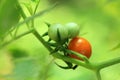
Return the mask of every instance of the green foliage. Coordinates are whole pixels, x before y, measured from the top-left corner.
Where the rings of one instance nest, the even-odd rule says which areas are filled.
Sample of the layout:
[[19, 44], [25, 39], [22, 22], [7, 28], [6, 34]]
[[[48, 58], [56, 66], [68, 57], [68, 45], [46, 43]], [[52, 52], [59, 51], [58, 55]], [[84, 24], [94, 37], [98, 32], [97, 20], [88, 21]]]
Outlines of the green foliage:
[[8, 0], [10, 1], [6, 0], [1, 0], [0, 5], [0, 37], [4, 35], [2, 34], [4, 34], [16, 24], [17, 24], [20, 18], [20, 14], [19, 11], [20, 11], [18, 7], [16, 6], [19, 5], [18, 1], [16, 0]]
[[22, 50], [15, 48], [17, 49], [11, 49], [9, 50], [13, 58], [16, 59], [26, 57], [28, 57], [28, 53], [26, 51]]
[[30, 59], [21, 59], [15, 62], [15, 67], [13, 71], [13, 74], [8, 76], [8, 78], [7, 76], [8, 80], [36, 80], [34, 79], [38, 76], [39, 68], [38, 63], [37, 65], [36, 60], [32, 59], [28, 58]]

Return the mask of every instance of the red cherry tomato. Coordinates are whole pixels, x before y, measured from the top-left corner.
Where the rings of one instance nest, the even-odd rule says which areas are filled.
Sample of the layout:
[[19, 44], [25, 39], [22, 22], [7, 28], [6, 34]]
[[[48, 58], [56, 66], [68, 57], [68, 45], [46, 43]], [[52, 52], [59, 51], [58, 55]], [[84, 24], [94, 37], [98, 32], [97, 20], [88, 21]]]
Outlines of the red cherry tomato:
[[[85, 39], [81, 37], [76, 37], [72, 39], [68, 45], [68, 49], [79, 53], [87, 57], [88, 58], [90, 58], [92, 50], [91, 51], [91, 46], [89, 42]], [[81, 60], [79, 57], [73, 54], [68, 55], [73, 58]]]

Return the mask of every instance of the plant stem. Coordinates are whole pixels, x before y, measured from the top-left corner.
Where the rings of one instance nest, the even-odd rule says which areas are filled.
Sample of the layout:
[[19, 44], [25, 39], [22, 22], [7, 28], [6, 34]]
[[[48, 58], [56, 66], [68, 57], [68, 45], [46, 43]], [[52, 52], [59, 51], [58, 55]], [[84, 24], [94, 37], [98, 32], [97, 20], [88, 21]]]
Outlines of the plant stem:
[[52, 52], [51, 51], [53, 50], [46, 42], [38, 32], [34, 29], [33, 33], [36, 38], [48, 49], [48, 51]]
[[98, 80], [103, 80], [101, 79], [100, 70], [98, 70], [96, 71], [95, 72], [97, 79]]
[[[20, 8], [20, 13], [24, 20], [27, 18], [27, 17], [20, 5], [17, 6]], [[27, 27], [29, 27], [29, 23], [27, 21], [26, 23]]]
[[36, 13], [38, 6], [39, 6], [40, 0], [39, 0], [37, 4], [33, 13], [34, 15]]
[[[34, 12], [33, 10], [33, 14], [34, 16], [36, 12], [40, 2], [40, 0], [39, 0], [35, 7]], [[31, 21], [32, 25], [31, 27], [35, 28], [34, 27], [34, 19]]]
[[77, 56], [82, 59], [84, 59], [82, 60], [86, 62], [87, 65], [89, 62], [89, 61], [87, 57], [81, 54], [78, 54], [77, 52], [70, 50], [66, 50], [66, 52], [71, 53]]
[[65, 61], [70, 62], [75, 64], [86, 68], [92, 70], [94, 69], [93, 65], [91, 63], [87, 64], [83, 61], [82, 61], [75, 59], [62, 55], [61, 54], [57, 52], [58, 53], [53, 53], [52, 55], [57, 58]]
[[7, 42], [2, 44], [1, 46], [0, 44], [0, 49], [9, 44], [15, 40], [16, 40], [24, 36], [33, 32], [33, 28], [32, 30], [30, 30], [22, 34], [17, 36], [18, 37], [14, 37], [14, 39], [11, 39], [11, 40]]
[[102, 69], [112, 65], [120, 63], [120, 57], [117, 58], [103, 62], [98, 64], [97, 67], [98, 69]]
[[29, 23], [27, 22], [31, 21], [39, 16], [42, 16], [43, 15], [54, 8], [56, 5], [57, 4], [54, 5], [51, 7], [42, 11], [43, 12], [39, 12], [36, 14], [32, 15], [32, 16], [27, 18], [23, 21], [19, 23], [16, 25], [14, 26], [17, 27], [25, 23]]

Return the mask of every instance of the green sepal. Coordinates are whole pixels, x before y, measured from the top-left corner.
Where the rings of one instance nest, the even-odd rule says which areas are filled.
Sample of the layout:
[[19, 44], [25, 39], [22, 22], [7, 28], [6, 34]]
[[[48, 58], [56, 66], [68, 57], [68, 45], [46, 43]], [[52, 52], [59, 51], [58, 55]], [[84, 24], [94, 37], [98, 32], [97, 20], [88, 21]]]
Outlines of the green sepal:
[[57, 47], [52, 51], [49, 53], [51, 54], [55, 53], [59, 51], [59, 48]]
[[63, 66], [59, 65], [60, 64], [55, 63], [57, 66], [63, 69], [72, 69], [68, 66], [65, 66], [67, 67]]
[[89, 61], [87, 57], [77, 52], [70, 50], [66, 49], [66, 52], [69, 54], [73, 54], [77, 56], [87, 63], [89, 63]]
[[50, 42], [52, 39], [50, 37], [47, 42]]
[[44, 37], [48, 35], [48, 32], [46, 32], [41, 36]]
[[78, 66], [79, 65], [75, 65], [75, 67], [74, 65], [72, 69], [75, 70]]
[[48, 43], [50, 46], [57, 47], [59, 45], [56, 43], [52, 43], [48, 42]]
[[69, 66], [67, 67], [72, 68], [73, 67], [72, 63], [68, 62], [65, 61], [65, 63]]
[[51, 24], [47, 22], [44, 23], [49, 27], [51, 26]]
[[61, 41], [61, 38], [60, 33], [58, 28], [57, 31], [58, 41]]

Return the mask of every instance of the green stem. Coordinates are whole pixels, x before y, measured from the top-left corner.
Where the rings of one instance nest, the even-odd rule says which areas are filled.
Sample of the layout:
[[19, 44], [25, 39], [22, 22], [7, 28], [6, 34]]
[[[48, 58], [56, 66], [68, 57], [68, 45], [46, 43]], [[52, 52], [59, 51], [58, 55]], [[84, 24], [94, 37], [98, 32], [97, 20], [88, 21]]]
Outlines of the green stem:
[[[34, 16], [36, 12], [40, 2], [40, 0], [39, 0], [35, 7], [33, 14]], [[34, 18], [31, 23], [32, 23], [32, 26], [30, 27], [34, 27]]]
[[97, 79], [98, 80], [103, 80], [101, 79], [100, 70], [98, 70], [96, 71], [95, 72]]
[[[20, 13], [23, 19], [25, 20], [27, 17], [20, 5], [17, 6], [20, 8]], [[26, 24], [29, 28], [29, 23], [27, 22], [26, 23]]]
[[16, 27], [14, 34], [12, 38], [16, 37], [19, 27]]
[[53, 50], [42, 37], [38, 32], [34, 29], [33, 33], [36, 38], [48, 49], [48, 51], [52, 52], [51, 51]]
[[35, 14], [39, 5], [40, 1], [41, 0], [38, 1], [33, 14]]
[[70, 50], [66, 50], [66, 52], [71, 53], [77, 56], [82, 59], [82, 60], [86, 62], [86, 64], [89, 64], [89, 61], [87, 57], [74, 51]]
[[27, 18], [23, 21], [17, 24], [15, 27], [17, 27], [25, 23], [29, 23], [27, 22], [31, 21], [36, 18], [43, 15], [54, 8], [56, 5], [56, 4], [51, 7], [47, 9], [42, 11], [43, 12], [39, 12], [36, 14], [32, 15], [32, 16]]
[[102, 69], [107, 67], [113, 65], [120, 63], [120, 57], [107, 61], [103, 62], [98, 64], [97, 67], [98, 69]]
[[1, 45], [0, 44], [0, 49], [14, 41], [24, 36], [33, 32], [33, 28], [32, 30], [30, 30], [24, 33], [19, 35], [16, 37], [15, 37], [9, 41], [4, 43]]
[[57, 58], [65, 61], [70, 62], [75, 64], [86, 68], [89, 69], [93, 70], [94, 69], [93, 65], [89, 63], [90, 64], [87, 64], [83, 61], [82, 61], [75, 59], [62, 55], [61, 54], [57, 52], [57, 53], [52, 54], [53, 56]]

